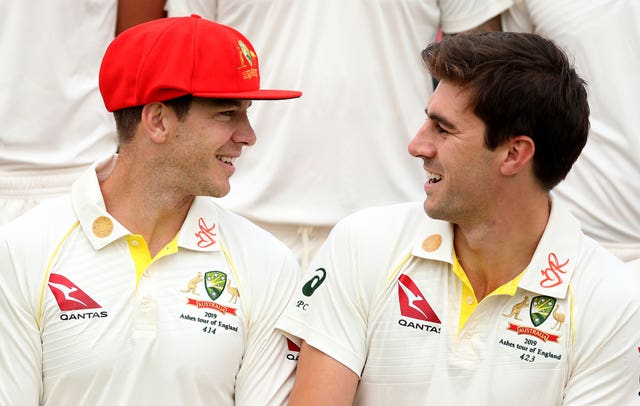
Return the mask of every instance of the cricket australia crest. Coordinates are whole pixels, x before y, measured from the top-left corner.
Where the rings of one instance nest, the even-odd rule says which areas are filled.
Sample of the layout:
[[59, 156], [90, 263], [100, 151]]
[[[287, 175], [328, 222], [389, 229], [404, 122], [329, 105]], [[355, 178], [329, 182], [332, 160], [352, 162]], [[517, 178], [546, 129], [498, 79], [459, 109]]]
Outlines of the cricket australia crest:
[[556, 299], [548, 296], [536, 296], [531, 300], [530, 309], [530, 317], [533, 324], [536, 327], [540, 325], [545, 322], [553, 310], [556, 303]]
[[227, 281], [227, 276], [225, 273], [218, 271], [210, 271], [205, 273], [204, 279], [204, 283], [206, 291], [209, 297], [214, 301], [222, 294], [226, 285]]

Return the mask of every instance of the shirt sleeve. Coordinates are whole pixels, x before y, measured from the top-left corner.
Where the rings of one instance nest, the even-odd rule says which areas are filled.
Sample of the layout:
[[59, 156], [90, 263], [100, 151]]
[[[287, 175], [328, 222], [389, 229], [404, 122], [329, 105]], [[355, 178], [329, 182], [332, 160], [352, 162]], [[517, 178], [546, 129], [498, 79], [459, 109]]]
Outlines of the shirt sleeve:
[[13, 260], [12, 255], [5, 237], [4, 231], [0, 230], [0, 327], [2, 331], [0, 338], [0, 405], [19, 405], [23, 406], [38, 405], [43, 391], [42, 378], [42, 355], [40, 335], [36, 317], [25, 290], [26, 288], [21, 280]]
[[276, 326], [297, 342], [304, 341], [343, 364], [360, 376], [366, 359], [367, 301], [363, 290], [358, 281], [358, 272], [357, 249], [345, 223], [341, 222], [334, 229], [319, 250], [310, 267], [304, 276], [285, 312]]
[[439, 0], [441, 15], [440, 27], [444, 33], [457, 33], [471, 29], [476, 27], [507, 10], [513, 4], [513, 0]]
[[[574, 311], [575, 317], [573, 358], [570, 362], [570, 374], [564, 392], [563, 406], [593, 405], [606, 406], [637, 404], [640, 398], [640, 300], [637, 293], [640, 288], [640, 275], [627, 269], [629, 278], [628, 283], [609, 287], [605, 289], [597, 289], [603, 285], [607, 286], [607, 281], [600, 282], [598, 288], [594, 288], [588, 297], [577, 298]], [[617, 270], [604, 268], [602, 272], [613, 272]], [[604, 308], [614, 311], [603, 312]]]
[[272, 256], [265, 265], [269, 272], [253, 275], [252, 280], [246, 281], [249, 287], [247, 291], [249, 311], [248, 332], [245, 341], [245, 352], [236, 381], [235, 401], [237, 406], [250, 405], [285, 405], [292, 387], [297, 358], [289, 356], [289, 352], [286, 338], [274, 328], [274, 324], [290, 299], [294, 289], [298, 282], [300, 271], [295, 257], [288, 250], [286, 255]]

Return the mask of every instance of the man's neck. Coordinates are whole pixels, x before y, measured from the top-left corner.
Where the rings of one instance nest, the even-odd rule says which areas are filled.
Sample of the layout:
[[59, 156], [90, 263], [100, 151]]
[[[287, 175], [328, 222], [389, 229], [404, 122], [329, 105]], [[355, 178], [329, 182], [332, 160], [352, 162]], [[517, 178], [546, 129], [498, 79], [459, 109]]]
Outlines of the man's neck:
[[173, 239], [180, 229], [194, 200], [194, 196], [179, 195], [168, 188], [155, 182], [156, 177], [152, 174], [132, 173], [132, 168], [117, 165], [112, 174], [100, 184], [107, 211], [133, 234], [141, 235], [147, 243], [152, 258]]
[[523, 205], [511, 204], [506, 208], [495, 210], [493, 216], [471, 224], [454, 224], [454, 243], [456, 255], [470, 282], [478, 302], [499, 287], [512, 280], [524, 270], [529, 263], [541, 238], [547, 223], [550, 211], [550, 201], [548, 195], [535, 201], [524, 202]]

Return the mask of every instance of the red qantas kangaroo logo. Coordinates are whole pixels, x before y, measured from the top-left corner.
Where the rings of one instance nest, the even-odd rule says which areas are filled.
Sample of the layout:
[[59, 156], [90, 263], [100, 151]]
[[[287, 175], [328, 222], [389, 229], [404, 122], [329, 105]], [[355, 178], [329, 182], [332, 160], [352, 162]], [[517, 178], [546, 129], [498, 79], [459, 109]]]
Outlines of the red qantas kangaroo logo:
[[400, 309], [402, 316], [409, 317], [415, 319], [436, 323], [442, 323], [427, 301], [424, 296], [409, 276], [403, 274], [399, 277], [398, 284], [398, 292], [400, 305]]
[[288, 350], [294, 352], [300, 352], [300, 347], [293, 342], [291, 340], [287, 339]]
[[288, 352], [286, 356], [287, 359], [291, 361], [297, 361], [299, 357], [300, 347], [290, 340], [286, 338], [288, 348]]
[[56, 300], [61, 311], [82, 310], [100, 308], [102, 307], [72, 282], [62, 275], [51, 273], [48, 284]]

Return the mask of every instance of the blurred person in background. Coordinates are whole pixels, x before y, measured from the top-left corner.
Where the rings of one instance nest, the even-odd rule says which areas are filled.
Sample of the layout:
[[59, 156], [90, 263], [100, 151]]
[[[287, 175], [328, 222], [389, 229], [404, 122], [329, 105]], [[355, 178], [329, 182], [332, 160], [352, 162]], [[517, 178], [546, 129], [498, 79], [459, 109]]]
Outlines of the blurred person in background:
[[576, 65], [576, 69], [588, 84], [590, 115], [590, 131], [587, 145], [565, 180], [554, 191], [581, 223], [585, 234], [597, 240], [625, 262], [640, 258], [640, 158], [640, 81], [638, 77], [640, 70], [640, 0], [595, 0], [586, 2], [578, 0], [516, 0], [514, 6], [501, 17], [504, 31], [533, 32], [552, 39], [567, 52]]
[[98, 74], [101, 58], [107, 46], [117, 33], [135, 24], [164, 16], [163, 1], [110, 0], [96, 1], [58, 0], [48, 1], [19, 0], [0, 0], [0, 120], [3, 124], [0, 130], [0, 224], [4, 224], [28, 210], [44, 199], [62, 195], [68, 192], [73, 181], [98, 158], [116, 150], [117, 140], [114, 119], [103, 107], [98, 88]]

